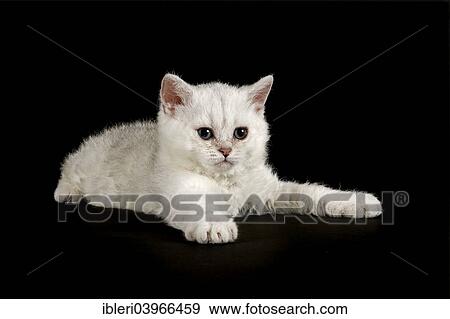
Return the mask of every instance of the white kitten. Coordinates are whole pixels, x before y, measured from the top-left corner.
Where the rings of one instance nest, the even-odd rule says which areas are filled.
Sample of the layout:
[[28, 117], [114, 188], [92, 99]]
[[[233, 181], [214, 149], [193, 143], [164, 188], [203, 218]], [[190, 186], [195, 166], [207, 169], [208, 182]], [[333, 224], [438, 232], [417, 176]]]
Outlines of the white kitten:
[[[360, 217], [373, 217], [381, 214], [381, 204], [372, 194], [365, 194], [365, 205], [355, 201], [356, 193], [352, 193], [350, 199], [334, 199], [323, 206], [323, 195], [338, 194], [339, 191], [315, 184], [302, 184], [280, 181], [267, 162], [266, 145], [269, 138], [268, 125], [264, 117], [265, 103], [273, 82], [273, 76], [267, 76], [250, 86], [236, 87], [220, 83], [191, 85], [174, 75], [168, 74], [163, 77], [160, 95], [161, 104], [157, 122], [141, 122], [113, 127], [87, 139], [76, 152], [67, 157], [62, 167], [61, 177], [54, 198], [59, 201], [89, 194], [160, 194], [173, 201], [177, 194], [202, 194], [197, 205], [204, 212], [208, 209], [207, 194], [230, 194], [228, 213], [235, 217], [241, 211], [254, 206], [259, 201], [247, 200], [253, 193], [271, 209], [277, 209], [279, 195], [286, 193], [284, 200], [288, 207], [300, 208], [299, 199], [295, 199], [295, 194], [306, 196], [311, 201], [302, 201], [308, 213], [318, 215]], [[237, 226], [232, 220], [212, 221], [204, 214], [193, 223], [180, 204], [176, 205], [172, 203], [165, 220], [168, 224], [183, 231], [187, 239], [203, 243], [218, 243], [234, 241], [237, 237]], [[150, 204], [138, 210], [157, 214], [161, 211], [160, 204]], [[136, 209], [133, 203], [128, 203], [127, 208]], [[368, 204], [375, 208], [369, 211]]]

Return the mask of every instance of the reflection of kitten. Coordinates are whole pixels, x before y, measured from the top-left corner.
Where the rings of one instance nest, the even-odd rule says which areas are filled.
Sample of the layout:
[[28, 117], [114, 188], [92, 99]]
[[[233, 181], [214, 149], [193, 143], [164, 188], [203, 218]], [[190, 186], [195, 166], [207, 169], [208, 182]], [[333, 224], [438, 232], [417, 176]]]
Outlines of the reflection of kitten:
[[[280, 181], [267, 163], [266, 144], [269, 138], [268, 125], [264, 117], [265, 103], [273, 82], [273, 76], [267, 76], [250, 86], [235, 87], [220, 83], [212, 83], [193, 86], [174, 75], [168, 74], [163, 78], [160, 94], [161, 106], [157, 122], [142, 122], [114, 127], [86, 140], [77, 151], [67, 157], [62, 168], [61, 178], [55, 193], [55, 199], [60, 201], [77, 195], [94, 194], [161, 194], [171, 199], [175, 194], [232, 194], [229, 211], [235, 217], [252, 193], [258, 195], [262, 202], [273, 208], [275, 202], [281, 193], [299, 193], [310, 198], [310, 213], [317, 215], [374, 217], [381, 213], [381, 203], [371, 194], [365, 194], [365, 203], [376, 207], [369, 212], [368, 206], [355, 201], [356, 193], [352, 193], [351, 200], [330, 201], [324, 211], [318, 201], [326, 194], [335, 194], [339, 192], [318, 184], [301, 184]], [[171, 219], [178, 213], [173, 205], [166, 220], [168, 224], [183, 231], [187, 239], [203, 243], [233, 242], [237, 237], [237, 226], [232, 220], [217, 222], [208, 221], [203, 218], [198, 222], [175, 221]], [[198, 202], [205, 206], [204, 195]], [[291, 206], [296, 207], [292, 199]]]

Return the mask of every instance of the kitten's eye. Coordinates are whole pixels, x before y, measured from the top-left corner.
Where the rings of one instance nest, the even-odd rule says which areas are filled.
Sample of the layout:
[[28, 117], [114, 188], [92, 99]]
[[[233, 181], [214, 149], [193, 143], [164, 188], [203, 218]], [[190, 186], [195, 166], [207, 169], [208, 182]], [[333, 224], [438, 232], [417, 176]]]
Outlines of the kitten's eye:
[[245, 127], [239, 127], [234, 130], [234, 137], [241, 140], [246, 138], [248, 134], [248, 129]]
[[197, 130], [198, 134], [202, 139], [207, 140], [211, 139], [213, 137], [213, 133], [212, 129], [206, 127], [202, 127]]

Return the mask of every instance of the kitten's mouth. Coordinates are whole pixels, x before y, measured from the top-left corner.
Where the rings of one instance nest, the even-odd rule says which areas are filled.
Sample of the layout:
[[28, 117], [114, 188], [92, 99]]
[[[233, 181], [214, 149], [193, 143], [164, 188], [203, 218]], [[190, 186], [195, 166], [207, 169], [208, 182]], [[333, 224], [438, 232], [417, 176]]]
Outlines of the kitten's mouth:
[[234, 164], [230, 162], [225, 159], [222, 161], [215, 164], [218, 166], [224, 167], [231, 166]]

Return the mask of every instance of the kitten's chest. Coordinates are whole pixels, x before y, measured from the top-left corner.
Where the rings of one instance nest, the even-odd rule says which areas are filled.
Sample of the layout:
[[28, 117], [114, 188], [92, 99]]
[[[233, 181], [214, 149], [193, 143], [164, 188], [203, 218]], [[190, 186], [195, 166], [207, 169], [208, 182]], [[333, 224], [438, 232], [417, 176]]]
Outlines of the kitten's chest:
[[217, 184], [226, 191], [229, 192], [234, 192], [239, 186], [239, 185], [238, 181], [234, 178], [226, 176], [220, 175], [222, 176], [216, 176], [214, 179]]
[[235, 174], [208, 174], [201, 170], [197, 170], [196, 173], [205, 177], [206, 177], [212, 182], [218, 186], [226, 193], [233, 193], [240, 188], [241, 183], [240, 181]]

